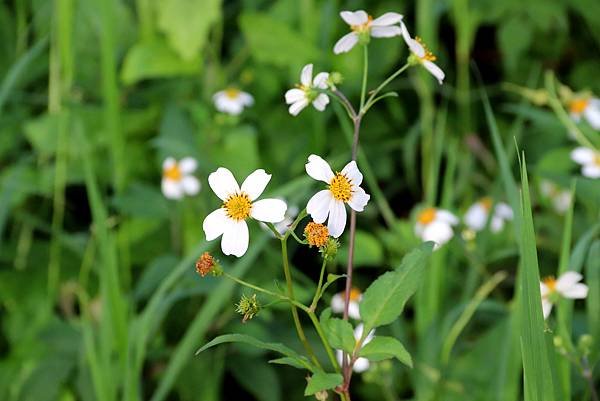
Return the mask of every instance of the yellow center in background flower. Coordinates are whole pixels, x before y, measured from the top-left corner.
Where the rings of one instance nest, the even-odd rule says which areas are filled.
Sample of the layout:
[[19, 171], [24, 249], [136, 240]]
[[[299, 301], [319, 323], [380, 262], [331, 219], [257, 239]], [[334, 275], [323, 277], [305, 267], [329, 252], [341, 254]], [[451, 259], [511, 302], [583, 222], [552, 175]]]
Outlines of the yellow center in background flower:
[[488, 197], [485, 197], [480, 200], [480, 204], [488, 211], [491, 209], [493, 201], [492, 202], [492, 198]]
[[418, 222], [424, 225], [426, 225], [430, 223], [435, 219], [436, 215], [436, 209], [431, 207], [427, 208], [420, 212], [417, 218]]
[[351, 30], [357, 33], [362, 33], [368, 31], [370, 28], [371, 22], [373, 21], [373, 17], [369, 15], [368, 17], [368, 21], [362, 24], [358, 25], [351, 25]]
[[229, 88], [224, 91], [226, 96], [230, 99], [232, 99], [233, 100], [238, 98], [240, 94], [240, 92], [238, 89], [234, 88]]
[[589, 103], [589, 99], [576, 99], [572, 101], [571, 101], [569, 105], [569, 109], [571, 113], [578, 114], [580, 114], [584, 112], [587, 107]]
[[249, 217], [252, 208], [252, 204], [249, 197], [246, 193], [241, 193], [230, 196], [224, 203], [223, 206], [226, 210], [227, 216], [232, 219], [236, 221], [240, 221], [244, 220]]
[[358, 301], [360, 297], [362, 294], [360, 290], [356, 288], [352, 288], [350, 292], [349, 300], [352, 301]]
[[427, 47], [423, 41], [420, 37], [416, 36], [415, 39], [423, 48], [424, 52], [424, 56], [419, 58], [424, 61], [432, 61], [432, 62], [437, 60], [437, 57], [430, 51], [429, 51]]
[[552, 276], [548, 277], [546, 277], [543, 281], [543, 282], [547, 287], [550, 293], [552, 293], [555, 291], [556, 287], [556, 279]]
[[167, 168], [163, 171], [163, 176], [167, 179], [174, 181], [180, 181], [182, 178], [182, 173], [177, 163], [176, 163], [171, 166]]
[[346, 202], [350, 201], [352, 194], [352, 185], [349, 180], [344, 174], [340, 173], [336, 173], [335, 177], [331, 181], [329, 185], [329, 189], [336, 200], [340, 200]]

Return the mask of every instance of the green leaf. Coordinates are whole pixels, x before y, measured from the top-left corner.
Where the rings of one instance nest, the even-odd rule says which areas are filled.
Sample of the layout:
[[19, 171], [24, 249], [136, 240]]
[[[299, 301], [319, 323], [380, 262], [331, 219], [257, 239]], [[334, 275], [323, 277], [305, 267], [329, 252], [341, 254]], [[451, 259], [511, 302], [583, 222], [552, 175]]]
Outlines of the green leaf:
[[349, 322], [338, 318], [330, 318], [325, 323], [324, 328], [326, 335], [331, 347], [338, 349], [341, 349], [349, 353], [352, 353], [355, 347], [356, 343], [352, 326]]
[[422, 281], [425, 265], [432, 251], [433, 247], [431, 241], [423, 244], [406, 255], [397, 269], [383, 274], [368, 287], [360, 304], [360, 313], [365, 325], [364, 333], [368, 333], [373, 328], [391, 323], [401, 314], [405, 304], [409, 298], [417, 289]]
[[221, 12], [221, 0], [162, 0], [157, 3], [158, 26], [166, 35], [170, 44], [184, 60], [191, 60], [195, 57], [205, 44], [211, 25], [219, 19]]
[[[356, 234], [355, 243], [354, 266], [379, 266], [384, 262], [383, 248], [380, 240], [373, 235], [365, 231], [357, 230]], [[346, 260], [348, 253], [348, 247], [343, 245], [339, 252], [339, 260]]]
[[326, 282], [323, 287], [321, 291], [321, 295], [324, 294], [326, 289], [332, 284], [339, 279], [342, 278], [346, 277], [346, 275], [344, 274], [340, 275], [332, 274], [328, 274]]
[[586, 301], [589, 332], [594, 340], [593, 353], [596, 354], [600, 349], [600, 240], [596, 240], [590, 248], [586, 265], [586, 282], [589, 288], [589, 293]]
[[395, 357], [402, 363], [412, 368], [413, 365], [411, 356], [400, 341], [392, 337], [382, 336], [375, 336], [371, 341], [362, 347], [359, 353], [359, 357], [364, 357], [372, 361], [378, 361]]
[[332, 389], [342, 384], [343, 382], [343, 378], [341, 374], [333, 373], [326, 373], [321, 371], [314, 374], [309, 380], [306, 388], [304, 394], [306, 396], [312, 395], [320, 391], [325, 390]]
[[300, 369], [306, 369], [306, 366], [305, 366], [297, 359], [290, 357], [280, 357], [282, 358], [278, 358], [271, 360], [267, 362], [274, 364], [286, 365], [294, 367]]

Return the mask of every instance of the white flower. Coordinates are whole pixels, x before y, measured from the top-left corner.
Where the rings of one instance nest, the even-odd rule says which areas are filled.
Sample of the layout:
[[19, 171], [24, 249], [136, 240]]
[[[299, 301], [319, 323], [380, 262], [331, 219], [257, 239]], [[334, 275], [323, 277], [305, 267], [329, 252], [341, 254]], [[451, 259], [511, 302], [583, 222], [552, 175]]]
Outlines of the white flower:
[[169, 157], [164, 160], [162, 168], [163, 172], [161, 186], [164, 196], [170, 199], [181, 199], [185, 195], [193, 196], [199, 192], [201, 185], [197, 178], [191, 175], [196, 169], [197, 165], [196, 160], [190, 157], [184, 158], [178, 162], [173, 157]]
[[588, 97], [581, 97], [573, 99], [569, 103], [569, 112], [571, 117], [575, 122], [579, 122], [582, 116], [594, 130], [600, 130], [600, 99], [587, 96]]
[[272, 177], [262, 169], [256, 170], [245, 179], [240, 188], [232, 173], [226, 168], [221, 167], [209, 175], [208, 179], [210, 187], [223, 202], [222, 207], [212, 212], [204, 219], [203, 228], [208, 241], [213, 240], [222, 235], [221, 248], [225, 255], [234, 255], [238, 257], [244, 255], [248, 248], [249, 238], [248, 226], [245, 221], [250, 217], [263, 222], [277, 223], [284, 220], [287, 207], [286, 203], [278, 199], [265, 199], [254, 202], [261, 194]]
[[374, 19], [363, 10], [359, 10], [354, 12], [348, 11], [343, 11], [339, 14], [345, 22], [349, 25], [352, 31], [338, 40], [334, 47], [334, 53], [337, 54], [348, 52], [357, 44], [363, 36], [367, 42], [369, 37], [392, 37], [401, 35], [401, 31], [400, 27], [396, 25], [402, 21], [403, 16], [397, 13], [391, 12], [386, 13], [378, 18]]
[[[348, 316], [354, 319], [360, 320], [359, 304], [362, 298], [362, 293], [356, 288], [352, 288], [350, 292], [349, 302], [348, 307]], [[331, 304], [331, 308], [334, 313], [343, 313], [345, 304], [345, 292], [341, 292], [336, 294], [332, 297]]]
[[[288, 207], [283, 220], [280, 222], [274, 224], [275, 228], [280, 235], [284, 235], [294, 221], [299, 211], [298, 206], [288, 206]], [[270, 233], [274, 236], [272, 232], [265, 223], [261, 223], [261, 228], [262, 228]], [[283, 198], [277, 198], [284, 202], [287, 204]]]
[[329, 97], [325, 94], [318, 91], [327, 89], [327, 82], [329, 78], [329, 73], [323, 72], [319, 73], [312, 79], [313, 64], [306, 64], [301, 71], [300, 79], [301, 83], [296, 88], [288, 90], [285, 94], [286, 103], [290, 105], [289, 109], [289, 113], [296, 117], [305, 107], [312, 103], [313, 107], [319, 111], [323, 111], [329, 102]]
[[344, 204], [346, 203], [357, 212], [362, 212], [371, 197], [360, 187], [363, 177], [357, 166], [355, 161], [349, 162], [341, 171], [334, 174], [327, 162], [315, 154], [309, 156], [305, 169], [309, 176], [317, 180], [322, 181], [328, 184], [328, 188], [317, 192], [308, 202], [306, 210], [315, 222], [321, 224], [328, 219], [327, 227], [331, 236], [337, 238], [343, 233], [346, 223], [347, 216]]
[[583, 278], [581, 274], [573, 271], [568, 271], [561, 275], [558, 279], [554, 279], [554, 277], [546, 277], [540, 284], [540, 288], [542, 300], [542, 305], [544, 320], [548, 317], [552, 309], [554, 303], [558, 302], [560, 297], [570, 299], [582, 299], [587, 297], [588, 291], [587, 285], [578, 282]]
[[490, 211], [493, 206], [493, 212], [490, 224], [491, 231], [495, 233], [501, 231], [504, 226], [505, 220], [513, 220], [513, 212], [510, 206], [505, 203], [501, 202], [494, 205], [492, 199], [488, 197], [484, 197], [470, 207], [465, 214], [464, 219], [465, 224], [471, 229], [475, 231], [482, 231], [486, 226]]
[[582, 169], [582, 175], [589, 178], [600, 178], [600, 153], [592, 149], [584, 147], [578, 147], [571, 152], [571, 159], [579, 164], [583, 166]]
[[424, 241], [432, 241], [436, 243], [434, 249], [438, 248], [449, 241], [453, 236], [454, 234], [452, 226], [457, 225], [459, 221], [457, 217], [450, 212], [446, 210], [430, 207], [421, 211], [417, 216], [417, 221], [415, 227], [415, 234]]
[[553, 183], [547, 180], [543, 180], [540, 184], [540, 189], [542, 194], [550, 199], [552, 203], [553, 207], [558, 213], [563, 214], [567, 211], [571, 203], [572, 195], [570, 191], [561, 189]]
[[231, 87], [213, 94], [213, 101], [216, 108], [218, 111], [232, 115], [238, 115], [242, 112], [244, 108], [253, 105], [254, 101], [253, 97], [249, 94], [238, 89]]
[[[356, 359], [352, 369], [357, 373], [361, 373], [369, 369], [370, 363], [367, 358], [360, 357]], [[364, 329], [364, 325], [361, 323], [355, 328], [354, 333], [354, 337], [357, 342], [361, 339]], [[365, 346], [368, 343], [374, 338], [375, 331], [373, 328], [369, 333], [363, 342], [361, 348]], [[343, 361], [343, 354], [344, 354], [342, 350], [336, 350], [336, 356], [339, 364], [342, 365]]]
[[401, 22], [401, 27], [402, 35], [411, 52], [413, 57], [409, 57], [409, 62], [419, 63], [433, 75], [438, 80], [439, 84], [442, 84], [445, 74], [434, 62], [437, 58], [427, 48], [419, 37], [411, 38], [411, 37], [405, 25]]

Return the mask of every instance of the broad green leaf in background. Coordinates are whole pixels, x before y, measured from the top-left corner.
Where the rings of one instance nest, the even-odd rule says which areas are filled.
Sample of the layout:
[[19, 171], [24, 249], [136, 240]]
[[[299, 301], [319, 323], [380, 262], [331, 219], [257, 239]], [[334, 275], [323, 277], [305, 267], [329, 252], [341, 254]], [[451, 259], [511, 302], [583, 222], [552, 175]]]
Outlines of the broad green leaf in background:
[[352, 325], [348, 321], [337, 318], [329, 318], [324, 323], [324, 328], [326, 335], [331, 347], [338, 349], [341, 349], [349, 353], [352, 353], [355, 347], [356, 341], [354, 337]]
[[392, 337], [382, 336], [375, 336], [371, 341], [362, 347], [359, 353], [359, 356], [364, 357], [372, 361], [378, 361], [391, 358], [397, 358], [402, 363], [412, 368], [413, 365], [411, 356], [400, 341]]
[[305, 397], [306, 396], [312, 395], [320, 391], [332, 389], [342, 384], [343, 378], [341, 374], [333, 373], [317, 372], [310, 378], [304, 393]]
[[[355, 266], [380, 266], [384, 260], [384, 254], [381, 242], [372, 234], [365, 231], [357, 230], [355, 241], [355, 251], [354, 262]], [[347, 260], [348, 247], [344, 245], [340, 248], [338, 256], [339, 260]]]

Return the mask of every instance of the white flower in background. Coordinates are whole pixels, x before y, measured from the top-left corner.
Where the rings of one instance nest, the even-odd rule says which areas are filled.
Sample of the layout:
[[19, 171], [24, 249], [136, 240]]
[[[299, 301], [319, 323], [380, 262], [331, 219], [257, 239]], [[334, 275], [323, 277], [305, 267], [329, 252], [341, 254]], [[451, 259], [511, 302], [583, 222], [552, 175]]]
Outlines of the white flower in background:
[[306, 210], [315, 222], [321, 224], [328, 219], [327, 227], [331, 236], [337, 238], [343, 233], [346, 223], [347, 216], [344, 204], [346, 203], [357, 212], [362, 212], [371, 197], [360, 187], [363, 177], [357, 166], [355, 161], [349, 162], [341, 171], [334, 174], [327, 162], [315, 154], [309, 156], [305, 169], [309, 176], [316, 180], [322, 181], [328, 184], [328, 188], [317, 192], [308, 202]]
[[213, 101], [215, 106], [218, 111], [232, 115], [238, 115], [242, 112], [244, 108], [253, 105], [254, 101], [253, 97], [249, 94], [238, 89], [231, 87], [213, 94]]
[[[360, 357], [356, 359], [356, 360], [353, 366], [353, 371], [357, 373], [361, 373], [365, 371], [370, 367], [370, 361], [366, 358]], [[354, 333], [354, 337], [357, 343], [361, 339], [364, 329], [364, 325], [361, 323], [355, 328]], [[375, 331], [373, 328], [369, 333], [363, 342], [362, 348], [374, 338]], [[336, 355], [338, 362], [341, 366], [343, 362], [343, 358], [344, 354], [342, 350], [336, 350]]]
[[581, 274], [573, 271], [569, 271], [562, 274], [558, 279], [554, 279], [554, 277], [546, 277], [540, 284], [540, 288], [542, 300], [542, 305], [544, 320], [548, 317], [552, 309], [554, 303], [558, 302], [559, 298], [574, 299], [582, 299], [587, 297], [588, 291], [588, 286], [580, 282], [583, 278]]
[[329, 78], [329, 73], [323, 72], [319, 73], [312, 79], [313, 68], [313, 64], [306, 64], [301, 71], [300, 79], [301, 83], [296, 88], [288, 90], [285, 94], [286, 103], [290, 105], [289, 109], [289, 113], [294, 116], [298, 115], [305, 107], [312, 103], [313, 107], [319, 111], [323, 111], [329, 102], [329, 98], [326, 94], [318, 91], [327, 89], [327, 82]]
[[[360, 320], [359, 304], [362, 298], [362, 293], [356, 288], [352, 288], [350, 292], [349, 302], [348, 307], [348, 316], [354, 319]], [[336, 294], [332, 297], [331, 304], [331, 308], [334, 313], [343, 313], [345, 304], [345, 292], [341, 292]]]
[[222, 207], [212, 212], [204, 219], [203, 228], [208, 241], [213, 240], [222, 235], [221, 248], [225, 255], [234, 255], [238, 257], [244, 255], [248, 248], [249, 238], [248, 227], [245, 220], [251, 217], [262, 222], [278, 223], [284, 220], [287, 207], [286, 203], [279, 199], [265, 199], [254, 202], [262, 193], [272, 176], [261, 169], [256, 170], [245, 179], [240, 188], [232, 173], [228, 169], [221, 167], [209, 175], [208, 179], [210, 187], [223, 202]]
[[582, 175], [589, 178], [600, 178], [600, 153], [592, 149], [584, 147], [578, 147], [571, 152], [571, 159], [581, 165], [582, 165]]
[[600, 130], [600, 99], [587, 96], [588, 97], [581, 97], [575, 98], [569, 102], [569, 113], [571, 117], [575, 122], [580, 122], [582, 117], [583, 117], [593, 129]]
[[434, 249], [438, 248], [449, 241], [453, 236], [454, 234], [452, 226], [457, 225], [459, 221], [455, 215], [446, 210], [430, 207], [421, 211], [417, 216], [417, 221], [415, 227], [415, 234], [424, 241], [432, 241], [436, 243]]
[[337, 54], [348, 52], [358, 43], [367, 43], [370, 37], [383, 38], [392, 37], [401, 35], [401, 29], [397, 24], [401, 22], [403, 17], [401, 14], [390, 12], [386, 13], [378, 18], [374, 19], [363, 10], [359, 10], [354, 12], [348, 11], [343, 11], [339, 14], [345, 22], [349, 25], [352, 31], [338, 40], [334, 47], [334, 53]]
[[163, 172], [161, 185], [162, 191], [165, 197], [171, 199], [180, 199], [187, 195], [192, 196], [198, 193], [201, 187], [199, 180], [191, 174], [197, 169], [197, 164], [196, 160], [190, 157], [184, 158], [178, 162], [173, 157], [169, 157], [164, 160], [162, 168]]
[[409, 63], [414, 64], [412, 65], [420, 64], [434, 76], [438, 80], [439, 84], [442, 84], [446, 74], [432, 61], [436, 61], [436, 56], [431, 53], [419, 37], [411, 38], [411, 37], [406, 27], [402, 22], [401, 27], [402, 35], [412, 54], [409, 58]]
[[503, 229], [505, 221], [513, 219], [513, 212], [510, 206], [505, 203], [501, 202], [494, 205], [492, 199], [488, 197], [484, 197], [470, 207], [465, 214], [464, 219], [465, 224], [471, 229], [475, 231], [482, 231], [486, 226], [490, 212], [493, 206], [493, 211], [490, 224], [491, 231], [495, 233], [500, 231]]
[[555, 211], [563, 215], [568, 209], [571, 203], [572, 195], [570, 191], [562, 189], [553, 183], [547, 180], [542, 180], [540, 184], [540, 188], [541, 192], [545, 197], [549, 198]]

